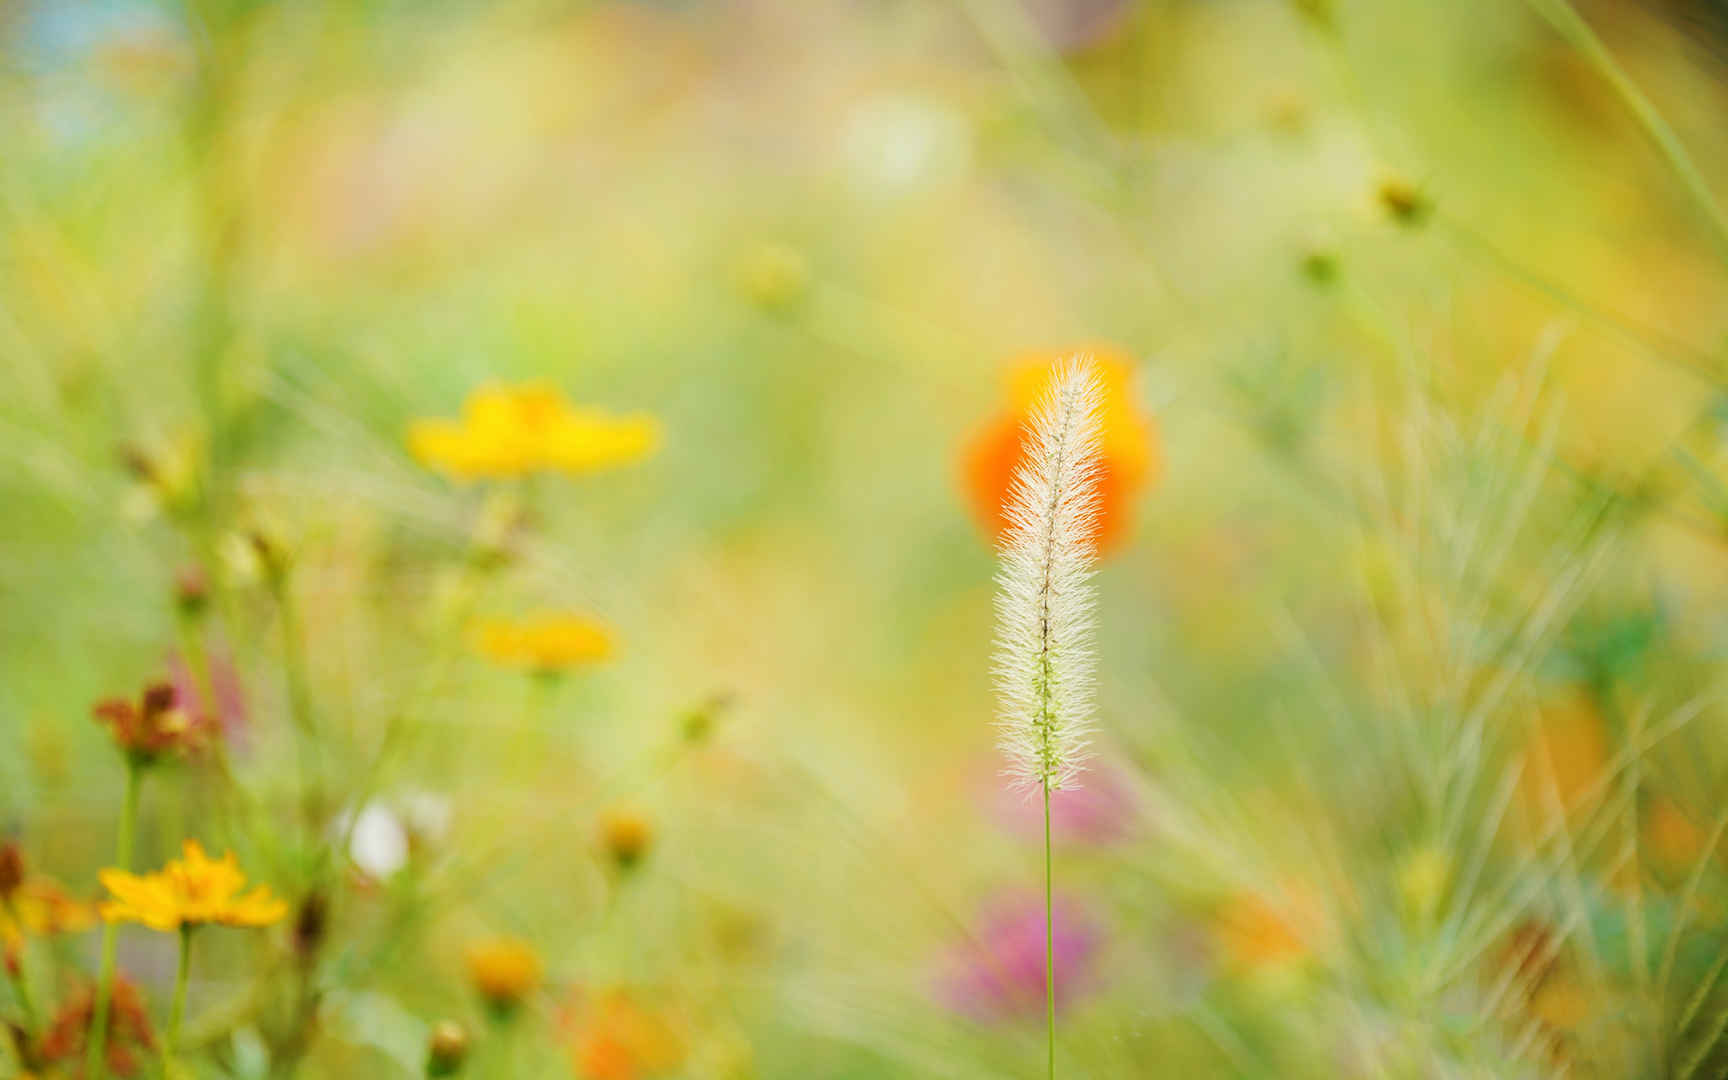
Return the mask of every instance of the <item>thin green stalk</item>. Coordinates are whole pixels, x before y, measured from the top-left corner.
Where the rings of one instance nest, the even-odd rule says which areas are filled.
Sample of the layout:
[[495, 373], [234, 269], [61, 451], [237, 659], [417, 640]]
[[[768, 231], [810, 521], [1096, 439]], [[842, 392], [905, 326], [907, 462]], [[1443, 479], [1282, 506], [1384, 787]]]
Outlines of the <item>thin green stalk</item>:
[[1050, 788], [1047, 780], [1043, 786], [1043, 809], [1045, 864], [1045, 923], [1046, 967], [1045, 971], [1047, 1018], [1048, 1076], [1053, 1080], [1056, 1074], [1055, 1057], [1055, 991], [1053, 915], [1053, 864], [1051, 830]]
[[1712, 227], [1714, 237], [1724, 256], [1728, 258], [1728, 215], [1716, 199], [1707, 181], [1676, 133], [1654, 105], [1618, 63], [1588, 22], [1576, 11], [1568, 0], [1529, 0], [1553, 27], [1586, 57], [1615, 91], [1665, 158]]
[[173, 1057], [178, 1041], [183, 1019], [189, 979], [192, 935], [193, 927], [183, 923], [179, 931], [178, 962], [168, 1025], [161, 1049], [161, 1063], [164, 1080], [170, 1080], [173, 1074]]
[[[106, 922], [103, 930], [99, 973], [90, 1031], [85, 1073], [92, 1080], [106, 1075], [106, 1047], [109, 1014], [114, 981], [117, 943], [117, 923]], [[132, 853], [142, 779], [143, 766], [128, 757], [126, 765], [126, 778], [117, 836], [115, 863], [118, 869], [129, 872], [132, 868]]]
[[[6, 966], [27, 1027], [33, 1039], [38, 1029], [38, 1014], [30, 987], [26, 961], [26, 942], [20, 935], [16, 956], [7, 958]], [[4, 906], [14, 925], [23, 926], [11, 899], [7, 899]]]
[[292, 722], [296, 733], [303, 814], [307, 829], [316, 833], [323, 802], [317, 735], [311, 704], [306, 664], [302, 645], [298, 615], [287, 573], [279, 570], [271, 575], [272, 588], [280, 615], [284, 668]]

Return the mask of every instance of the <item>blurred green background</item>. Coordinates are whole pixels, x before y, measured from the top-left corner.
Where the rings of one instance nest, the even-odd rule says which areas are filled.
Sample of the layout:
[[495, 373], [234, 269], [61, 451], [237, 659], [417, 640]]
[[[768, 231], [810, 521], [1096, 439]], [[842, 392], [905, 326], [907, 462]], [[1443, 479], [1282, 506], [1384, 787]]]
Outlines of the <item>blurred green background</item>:
[[[204, 766], [178, 766], [146, 789], [138, 865], [156, 867], [190, 834], [227, 848], [305, 909], [308, 839], [287, 836], [297, 777], [282, 645], [301, 641], [334, 836], [366, 803], [415, 840], [404, 868], [343, 864], [308, 982], [317, 1001], [299, 1076], [419, 1075], [429, 1023], [452, 1016], [473, 1030], [480, 1076], [987, 1077], [1043, 1075], [1039, 1016], [976, 1015], [943, 982], [993, 900], [1037, 884], [1041, 850], [996, 791], [990, 674], [994, 558], [960, 481], [966, 440], [1004, 406], [1004, 365], [1024, 353], [1109, 341], [1137, 359], [1136, 403], [1155, 420], [1160, 479], [1136, 498], [1130, 539], [1101, 569], [1101, 783], [1116, 794], [1109, 839], [1059, 851], [1058, 883], [1092, 914], [1102, 941], [1062, 1019], [1068, 1076], [1724, 1076], [1725, 728], [1714, 694], [1728, 627], [1728, 263], [1728, 12], [1703, 0], [881, 0], [0, 2], [0, 821], [39, 868], [86, 896], [111, 856], [122, 769], [89, 707], [162, 675], [185, 649], [173, 604], [176, 574], [202, 565], [217, 594], [209, 647], [233, 665], [247, 713], [232, 765], [255, 807], [232, 816]], [[403, 435], [417, 417], [454, 417], [477, 386], [542, 378], [583, 404], [658, 417], [665, 445], [640, 465], [524, 486], [502, 554], [470, 573], [490, 486], [454, 484], [410, 458]], [[282, 930], [212, 946], [191, 987], [199, 1076], [279, 1075], [293, 1019], [275, 1005], [224, 1019], [251, 979], [291, 996], [261, 958], [296, 947]], [[467, 602], [483, 614], [588, 611], [616, 628], [617, 659], [552, 682], [493, 667], [440, 630]], [[465, 983], [464, 948], [496, 933], [532, 941], [547, 971], [531, 1017], [490, 1021]], [[120, 957], [161, 1015], [173, 943], [126, 931]], [[627, 813], [652, 829], [647, 857], [612, 866], [604, 822]], [[249, 536], [288, 559], [297, 624], [271, 598]], [[43, 975], [66, 993], [90, 977], [95, 936], [84, 935]], [[610, 993], [632, 1003], [617, 1056], [590, 1052]]]

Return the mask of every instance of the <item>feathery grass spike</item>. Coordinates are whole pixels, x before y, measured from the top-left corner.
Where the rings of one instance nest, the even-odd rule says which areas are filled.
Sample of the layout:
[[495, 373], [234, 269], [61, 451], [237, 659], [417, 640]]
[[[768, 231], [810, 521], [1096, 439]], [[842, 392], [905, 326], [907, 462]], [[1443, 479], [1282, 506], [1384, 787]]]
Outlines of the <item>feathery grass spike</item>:
[[1009, 491], [1008, 528], [1002, 544], [997, 603], [998, 627], [996, 670], [1000, 699], [1001, 745], [1010, 762], [1010, 774], [1023, 788], [1057, 790], [1074, 784], [1081, 770], [1091, 717], [1094, 659], [1092, 644], [1094, 598], [1090, 580], [1095, 564], [1102, 386], [1090, 359], [1079, 355], [1056, 367], [1048, 392], [1028, 424], [1025, 456]]

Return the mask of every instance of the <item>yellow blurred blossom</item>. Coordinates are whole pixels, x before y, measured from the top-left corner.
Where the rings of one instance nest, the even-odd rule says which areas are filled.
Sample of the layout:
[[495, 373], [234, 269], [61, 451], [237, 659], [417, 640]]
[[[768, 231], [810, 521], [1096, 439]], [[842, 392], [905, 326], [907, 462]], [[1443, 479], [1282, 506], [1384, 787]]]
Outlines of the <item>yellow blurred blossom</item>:
[[100, 880], [115, 899], [102, 904], [102, 916], [110, 922], [134, 921], [164, 933], [211, 923], [252, 927], [265, 926], [285, 918], [288, 906], [263, 885], [242, 893], [246, 880], [232, 853], [211, 860], [197, 841], [188, 839], [184, 842], [182, 859], [171, 860], [162, 871], [140, 876], [116, 869], [101, 870]]
[[1709, 831], [1702, 827], [1672, 798], [1659, 795], [1654, 798], [1642, 818], [1642, 851], [1651, 868], [1668, 880], [1680, 880], [1693, 871], [1701, 860], [1709, 856]]
[[647, 852], [653, 842], [653, 830], [648, 821], [639, 815], [626, 812], [613, 812], [605, 815], [601, 822], [601, 841], [607, 854], [619, 869], [626, 870], [633, 868]]
[[735, 277], [738, 289], [748, 300], [766, 310], [782, 312], [794, 307], [807, 293], [810, 276], [807, 260], [798, 250], [781, 244], [764, 244], [754, 249], [739, 260], [735, 269]]
[[418, 461], [461, 480], [510, 477], [545, 471], [580, 473], [636, 462], [654, 452], [660, 440], [660, 427], [653, 418], [638, 414], [616, 416], [597, 409], [573, 405], [557, 387], [544, 381], [514, 386], [485, 386], [468, 395], [460, 420], [422, 419], [411, 424], [408, 434], [408, 448]]
[[609, 628], [596, 620], [579, 615], [554, 614], [513, 621], [498, 619], [482, 623], [476, 636], [476, 646], [482, 655], [500, 665], [525, 668], [536, 673], [549, 674], [610, 659], [614, 652], [614, 638]]
[[526, 941], [512, 937], [495, 937], [474, 943], [466, 950], [465, 957], [469, 978], [476, 991], [491, 1005], [498, 1008], [513, 1007], [538, 988], [543, 972], [542, 962], [535, 948]]
[[1433, 846], [1421, 846], [1406, 854], [1397, 865], [1395, 879], [1397, 891], [1405, 917], [1417, 927], [1429, 927], [1438, 915], [1450, 889], [1454, 870], [1453, 859], [1445, 849]]
[[1519, 797], [1528, 820], [1538, 834], [1556, 811], [1572, 816], [1587, 812], [1606, 796], [1611, 753], [1606, 726], [1589, 696], [1582, 691], [1574, 691], [1541, 708], [1540, 717], [1525, 746], [1519, 782]]
[[58, 883], [47, 878], [33, 877], [22, 882], [0, 907], [0, 943], [9, 948], [16, 948], [26, 936], [38, 937], [81, 932], [94, 924], [95, 915], [91, 905], [74, 897]]

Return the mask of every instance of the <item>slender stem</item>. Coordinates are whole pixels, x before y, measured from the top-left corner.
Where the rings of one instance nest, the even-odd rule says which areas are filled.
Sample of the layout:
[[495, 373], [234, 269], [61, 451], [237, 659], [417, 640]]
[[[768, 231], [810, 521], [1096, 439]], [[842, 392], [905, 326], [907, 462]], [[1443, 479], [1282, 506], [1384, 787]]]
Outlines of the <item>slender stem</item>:
[[[99, 973], [88, 1041], [86, 1075], [93, 1080], [106, 1075], [106, 1047], [109, 1013], [114, 983], [118, 924], [106, 921], [103, 931]], [[126, 764], [126, 778], [117, 836], [115, 864], [121, 871], [130, 871], [132, 866], [132, 852], [142, 779], [143, 767], [129, 758]]]
[[1708, 182], [1673, 128], [1615, 59], [1591, 26], [1567, 0], [1531, 0], [1532, 5], [1563, 36], [1578, 48], [1616, 92], [1669, 164], [1712, 228], [1713, 236], [1724, 255], [1728, 257], [1728, 215], [1716, 199]]
[[188, 924], [182, 924], [179, 931], [178, 962], [168, 1025], [161, 1049], [161, 1063], [164, 1080], [171, 1080], [173, 1073], [173, 1057], [178, 1041], [183, 1019], [189, 979], [192, 935], [194, 929]]
[[305, 658], [302, 646], [300, 622], [287, 572], [272, 574], [272, 587], [280, 615], [284, 666], [291, 716], [296, 735], [300, 776], [302, 811], [307, 829], [315, 835], [323, 808], [323, 800], [317, 737], [310, 696]]
[[1055, 1057], [1055, 990], [1053, 914], [1053, 865], [1051, 831], [1050, 787], [1047, 779], [1043, 786], [1043, 803], [1045, 866], [1045, 969], [1048, 1045], [1048, 1076], [1053, 1080], [1056, 1074]]
[[[20, 932], [14, 952], [9, 952], [2, 960], [10, 977], [28, 1029], [34, 1038], [39, 1019], [30, 987], [26, 956], [26, 940]], [[7, 915], [15, 926], [22, 927], [22, 922], [12, 901], [8, 898], [3, 905]]]

